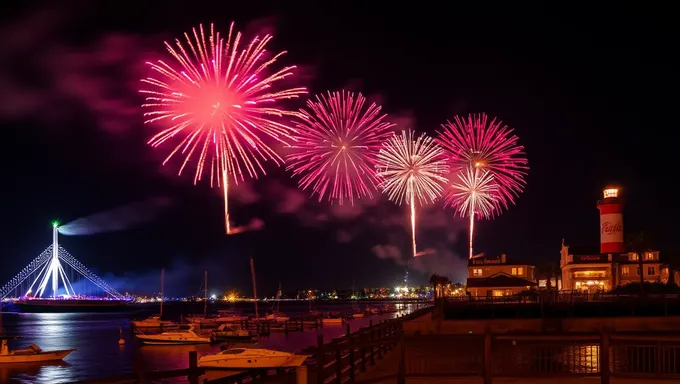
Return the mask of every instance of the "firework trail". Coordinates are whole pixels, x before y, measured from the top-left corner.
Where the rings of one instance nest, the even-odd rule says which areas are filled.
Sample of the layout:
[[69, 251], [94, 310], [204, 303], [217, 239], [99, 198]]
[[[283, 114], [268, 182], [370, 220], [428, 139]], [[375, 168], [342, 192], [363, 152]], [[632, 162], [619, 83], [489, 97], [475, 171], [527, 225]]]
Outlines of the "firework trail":
[[429, 137], [422, 135], [414, 140], [412, 131], [402, 132], [400, 136], [394, 134], [384, 144], [378, 155], [377, 167], [378, 175], [381, 179], [380, 188], [387, 194], [389, 199], [400, 205], [406, 202], [410, 207], [412, 238], [412, 255], [417, 256], [416, 237], [415, 233], [416, 213], [415, 204], [417, 200], [420, 205], [433, 202], [441, 196], [444, 184], [448, 183], [445, 176], [449, 169], [444, 156], [444, 151]]
[[255, 178], [265, 173], [263, 162], [269, 160], [280, 166], [284, 160], [264, 141], [269, 139], [286, 143], [292, 141], [291, 128], [285, 120], [299, 113], [279, 108], [277, 102], [298, 97], [306, 92], [305, 88], [272, 89], [279, 81], [293, 75], [293, 66], [271, 70], [285, 51], [266, 59], [266, 46], [273, 36], [256, 37], [248, 42], [243, 42], [241, 32], [235, 31], [232, 23], [226, 40], [211, 25], [208, 33], [202, 25], [184, 34], [185, 42], [165, 43], [173, 64], [163, 61], [147, 62], [154, 74], [142, 81], [146, 88], [139, 91], [146, 96], [144, 122], [158, 127], [158, 132], [147, 142], [154, 147], [165, 145], [172, 147], [164, 165], [175, 155], [183, 157], [178, 175], [188, 166], [195, 167], [194, 178], [195, 184], [209, 173], [211, 187], [215, 184], [223, 189], [226, 233], [230, 234], [230, 224], [228, 202], [228, 188], [231, 177], [236, 184], [247, 176]]
[[[495, 190], [491, 193], [493, 197], [494, 214], [500, 213], [501, 208], [507, 209], [510, 204], [514, 204], [516, 198], [523, 190], [526, 183], [524, 179], [529, 169], [523, 146], [518, 145], [518, 137], [512, 134], [513, 130], [495, 118], [490, 121], [487, 115], [483, 113], [469, 115], [466, 119], [456, 116], [453, 121], [443, 125], [443, 131], [439, 132], [437, 141], [445, 150], [449, 158], [449, 163], [452, 170], [464, 173], [461, 179], [461, 185], [467, 184], [481, 188], [481, 184], [488, 183], [494, 185]], [[474, 217], [477, 210], [471, 209], [461, 211], [460, 206], [466, 199], [448, 198], [449, 203], [458, 209], [459, 215], [470, 215], [470, 256], [472, 256], [472, 242], [474, 230]], [[447, 193], [459, 194], [462, 190], [455, 188], [451, 188]], [[482, 213], [481, 217], [491, 217]]]
[[307, 105], [308, 109], [301, 109], [301, 120], [295, 126], [293, 152], [287, 157], [289, 169], [293, 169], [293, 176], [300, 176], [299, 187], [303, 189], [312, 188], [312, 194], [317, 194], [320, 202], [326, 194], [329, 200], [335, 200], [342, 205], [347, 199], [352, 205], [355, 199], [367, 196], [372, 198], [379, 180], [376, 175], [376, 162], [378, 153], [382, 144], [390, 135], [389, 129], [395, 125], [385, 121], [387, 114], [380, 114], [381, 107], [374, 103], [365, 107], [366, 101], [363, 95], [342, 91], [316, 96], [315, 100], [308, 100]]
[[452, 184], [450, 193], [446, 197], [445, 204], [454, 207], [461, 217], [469, 217], [470, 232], [469, 235], [469, 258], [473, 257], [473, 242], [474, 224], [475, 216], [478, 215], [484, 218], [491, 218], [499, 208], [499, 189], [491, 172], [477, 167], [469, 166], [458, 172], [458, 179]]

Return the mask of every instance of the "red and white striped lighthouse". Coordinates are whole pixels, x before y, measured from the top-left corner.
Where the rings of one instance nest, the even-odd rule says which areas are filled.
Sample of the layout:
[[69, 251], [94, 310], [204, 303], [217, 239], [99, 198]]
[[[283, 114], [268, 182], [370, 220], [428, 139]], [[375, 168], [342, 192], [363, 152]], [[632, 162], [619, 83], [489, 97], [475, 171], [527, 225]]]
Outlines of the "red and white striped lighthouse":
[[597, 206], [600, 212], [601, 253], [622, 253], [626, 251], [624, 243], [623, 222], [623, 214], [624, 202], [618, 195], [618, 188], [608, 188], [603, 190], [603, 199], [598, 201]]

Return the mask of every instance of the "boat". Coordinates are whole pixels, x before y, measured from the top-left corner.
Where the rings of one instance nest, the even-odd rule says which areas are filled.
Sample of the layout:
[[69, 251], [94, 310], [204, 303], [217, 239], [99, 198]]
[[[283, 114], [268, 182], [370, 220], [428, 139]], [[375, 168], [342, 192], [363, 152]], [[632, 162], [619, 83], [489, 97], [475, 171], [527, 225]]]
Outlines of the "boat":
[[365, 317], [365, 313], [359, 312], [355, 312], [357, 313], [353, 313], [352, 316], [354, 318], [363, 318]]
[[198, 366], [206, 368], [237, 369], [272, 368], [288, 366], [300, 366], [308, 356], [304, 355], [295, 355], [291, 353], [266, 349], [252, 348], [230, 348], [213, 355], [207, 355], [201, 356], [198, 360]]
[[336, 315], [330, 315], [327, 317], [322, 318], [322, 323], [325, 325], [341, 325], [343, 322], [343, 318]]
[[76, 349], [72, 349], [49, 351], [44, 351], [34, 344], [31, 344], [28, 348], [22, 349], [10, 350], [7, 343], [8, 339], [16, 339], [19, 337], [6, 337], [0, 336], [0, 364], [7, 363], [26, 363], [39, 362], [58, 361], [63, 359]]
[[266, 315], [264, 319], [262, 320], [281, 322], [285, 322], [289, 320], [290, 320], [290, 318], [281, 314], [277, 313], [272, 314]]
[[131, 323], [133, 327], [138, 328], [159, 328], [173, 326], [176, 324], [174, 322], [167, 320], [162, 320], [160, 315], [153, 315], [146, 319], [137, 321], [132, 321]]
[[217, 329], [213, 330], [210, 334], [210, 339], [214, 341], [242, 340], [249, 340], [253, 339], [253, 335], [247, 330], [243, 329], [237, 325], [233, 324], [221, 324]]
[[175, 345], [198, 344], [204, 344], [211, 343], [210, 338], [199, 335], [194, 331], [193, 326], [191, 326], [187, 329], [183, 329], [165, 332], [153, 335], [137, 334], [136, 337], [146, 344], [153, 345]]
[[225, 323], [238, 322], [243, 321], [248, 319], [248, 317], [246, 316], [230, 314], [226, 314], [218, 313], [218, 317], [214, 318], [215, 322], [220, 323]]
[[136, 328], [159, 328], [173, 326], [176, 324], [174, 322], [167, 320], [162, 320], [163, 313], [164, 293], [164, 268], [161, 271], [161, 290], [160, 311], [160, 315], [153, 315], [148, 318], [144, 320], [131, 322], [132, 326]]

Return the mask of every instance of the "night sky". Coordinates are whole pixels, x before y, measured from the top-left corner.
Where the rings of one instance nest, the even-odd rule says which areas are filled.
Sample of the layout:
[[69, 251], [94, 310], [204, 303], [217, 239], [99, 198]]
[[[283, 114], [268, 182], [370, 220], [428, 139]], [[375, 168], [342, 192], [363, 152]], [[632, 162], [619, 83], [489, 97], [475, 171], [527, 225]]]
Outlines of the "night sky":
[[307, 192], [298, 191], [289, 173], [268, 163], [268, 176], [232, 191], [232, 216], [237, 225], [264, 223], [264, 228], [229, 237], [224, 236], [221, 195], [204, 184], [193, 187], [191, 177], [176, 177], [175, 170], [159, 166], [166, 152], [153, 150], [145, 144], [152, 131], [143, 125], [139, 80], [148, 74], [143, 61], [165, 56], [163, 41], [176, 38], [198, 24], [214, 22], [226, 33], [232, 20], [250, 37], [259, 32], [273, 32], [273, 49], [289, 51], [280, 63], [299, 65], [297, 82], [315, 93], [339, 89], [359, 91], [381, 104], [398, 127], [432, 133], [455, 115], [482, 112], [497, 116], [514, 129], [526, 151], [530, 166], [526, 189], [515, 205], [494, 220], [477, 223], [476, 250], [491, 255], [506, 254], [538, 264], [558, 261], [561, 238], [574, 245], [596, 245], [599, 241], [597, 200], [608, 183], [619, 184], [627, 201], [624, 222], [626, 233], [644, 230], [663, 253], [676, 251], [678, 206], [675, 199], [677, 121], [671, 122], [670, 109], [652, 100], [664, 97], [672, 77], [666, 33], [655, 12], [616, 5], [605, 9], [587, 8], [496, 7], [466, 4], [414, 9], [415, 2], [383, 6], [346, 2], [306, 7], [269, 7], [263, 2], [226, 2], [231, 6], [194, 6], [200, 2], [109, 2], [108, 6], [66, 2], [63, 9], [37, 4], [0, 12], [0, 128], [3, 134], [2, 167], [3, 189], [0, 282], [4, 283], [51, 243], [50, 222], [56, 218], [65, 223], [95, 214], [118, 224], [119, 231], [60, 238], [71, 254], [122, 290], [145, 292], [158, 288], [160, 267], [166, 267], [168, 294], [198, 293], [204, 269], [210, 269], [210, 286], [217, 292], [231, 287], [249, 292], [248, 255], [254, 256], [261, 290], [272, 292], [280, 281], [285, 290], [311, 287], [340, 288], [393, 285], [402, 280], [408, 266], [412, 282], [426, 282], [431, 273], [441, 273], [458, 282], [466, 277], [466, 222], [438, 204], [420, 212], [419, 249], [433, 248], [437, 253], [409, 261], [408, 212], [383, 199], [350, 207], [335, 207], [309, 200]]

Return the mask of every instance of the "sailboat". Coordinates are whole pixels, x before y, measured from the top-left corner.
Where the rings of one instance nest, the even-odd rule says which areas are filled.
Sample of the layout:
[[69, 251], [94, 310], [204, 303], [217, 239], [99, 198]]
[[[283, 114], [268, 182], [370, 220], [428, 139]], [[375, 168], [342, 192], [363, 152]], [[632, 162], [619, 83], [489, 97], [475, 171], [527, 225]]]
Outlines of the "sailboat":
[[273, 314], [270, 314], [265, 317], [265, 320], [273, 320], [279, 322], [284, 322], [289, 320], [290, 318], [279, 312], [280, 306], [280, 300], [282, 296], [281, 283], [279, 283], [279, 287], [277, 293], [276, 300], [275, 309]]
[[209, 324], [213, 325], [216, 323], [216, 319], [209, 319], [207, 314], [208, 296], [207, 286], [208, 278], [208, 274], [205, 270], [204, 277], [204, 295], [203, 299], [204, 303], [204, 311], [203, 316], [191, 316], [186, 319], [191, 323], [205, 325]]
[[158, 328], [175, 325], [172, 321], [162, 320], [163, 313], [164, 293], [164, 268], [161, 271], [161, 290], [160, 315], [153, 315], [146, 319], [139, 321], [132, 321], [131, 323], [133, 327], [138, 328]]

